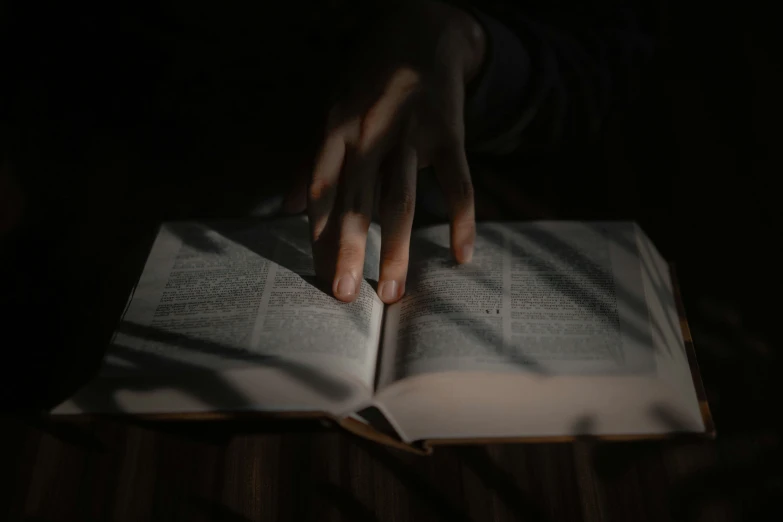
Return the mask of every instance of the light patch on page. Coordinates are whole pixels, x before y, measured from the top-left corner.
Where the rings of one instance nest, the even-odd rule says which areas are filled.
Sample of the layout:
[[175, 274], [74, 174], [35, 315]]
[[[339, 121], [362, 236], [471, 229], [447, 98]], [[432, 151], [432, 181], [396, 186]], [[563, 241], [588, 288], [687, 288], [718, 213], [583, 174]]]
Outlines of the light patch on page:
[[[350, 304], [340, 303], [325, 291], [315, 277], [309, 237], [309, 226], [306, 218], [297, 217], [267, 222], [177, 222], [163, 225], [115, 338], [114, 360], [107, 360], [106, 371], [124, 371], [130, 363], [125, 359], [141, 351], [155, 356], [144, 358], [146, 365], [170, 367], [173, 361], [203, 368], [222, 369], [252, 365], [268, 365], [272, 359], [299, 360], [331, 370], [358, 375], [367, 383], [373, 381], [382, 305], [370, 284], [364, 280], [358, 299]], [[371, 238], [367, 249], [379, 247]], [[367, 257], [377, 263], [377, 252]]]
[[530, 371], [542, 374], [571, 374], [652, 372], [655, 364], [639, 268], [638, 253], [625, 251], [605, 236], [613, 235], [634, 244], [634, 225], [629, 223], [555, 223], [540, 222], [527, 224], [480, 224], [473, 264], [457, 267], [449, 259], [447, 227], [434, 227], [419, 231], [413, 236], [410, 291], [399, 305], [391, 308], [388, 315], [400, 326], [386, 338], [396, 346], [392, 375], [386, 369], [384, 383], [414, 374], [438, 371]]

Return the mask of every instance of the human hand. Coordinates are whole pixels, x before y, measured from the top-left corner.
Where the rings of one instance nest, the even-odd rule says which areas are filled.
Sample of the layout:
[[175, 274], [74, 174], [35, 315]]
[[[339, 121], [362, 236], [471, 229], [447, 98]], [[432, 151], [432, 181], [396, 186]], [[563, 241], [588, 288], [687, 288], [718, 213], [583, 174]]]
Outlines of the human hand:
[[465, 153], [463, 111], [466, 85], [479, 69], [483, 59], [485, 43], [481, 26], [466, 12], [438, 1], [399, 3], [376, 14], [370, 38], [350, 77], [349, 87], [342, 92], [331, 110], [326, 133], [308, 188], [307, 207], [310, 220], [316, 274], [331, 283], [334, 296], [343, 301], [356, 299], [361, 282], [367, 234], [374, 207], [378, 207], [382, 236], [379, 296], [386, 303], [396, 302], [404, 294], [415, 201], [417, 169], [432, 165], [449, 207], [452, 255], [460, 264], [471, 260], [475, 235], [473, 188]]

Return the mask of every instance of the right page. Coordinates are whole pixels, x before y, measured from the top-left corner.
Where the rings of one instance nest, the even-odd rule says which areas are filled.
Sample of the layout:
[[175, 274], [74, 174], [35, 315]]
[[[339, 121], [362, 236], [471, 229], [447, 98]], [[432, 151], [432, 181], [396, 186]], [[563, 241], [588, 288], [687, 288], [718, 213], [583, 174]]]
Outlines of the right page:
[[[542, 435], [568, 435], [586, 431], [618, 434], [668, 431], [660, 422], [646, 422], [638, 411], [658, 408], [657, 416], [678, 417], [684, 429], [699, 431], [701, 422], [678, 321], [667, 267], [639, 227], [627, 222], [540, 222], [479, 225], [473, 263], [457, 267], [449, 258], [447, 226], [422, 229], [414, 233], [406, 297], [387, 311], [377, 398], [407, 438]], [[528, 408], [534, 411], [523, 421], [509, 415], [509, 409], [518, 414]], [[591, 419], [590, 430], [578, 426], [581, 419]], [[496, 420], [491, 412], [502, 412]]]

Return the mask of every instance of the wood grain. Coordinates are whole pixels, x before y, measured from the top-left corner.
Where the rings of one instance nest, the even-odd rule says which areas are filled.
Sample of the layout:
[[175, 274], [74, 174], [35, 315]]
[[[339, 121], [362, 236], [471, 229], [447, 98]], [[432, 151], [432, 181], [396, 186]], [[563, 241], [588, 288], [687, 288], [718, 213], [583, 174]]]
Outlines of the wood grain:
[[[0, 520], [15, 521], [425, 521], [614, 521], [619, 522], [780, 520], [783, 485], [779, 392], [781, 371], [778, 236], [779, 194], [767, 185], [783, 171], [780, 159], [783, 77], [766, 43], [777, 30], [777, 18], [739, 6], [667, 3], [662, 10], [667, 36], [641, 104], [605, 133], [605, 146], [564, 156], [560, 165], [495, 161], [472, 172], [501, 171], [507, 175], [497, 189], [506, 193], [495, 214], [507, 218], [553, 217], [637, 219], [667, 259], [676, 260], [692, 336], [719, 437], [710, 441], [577, 442], [553, 444], [440, 447], [428, 458], [385, 448], [311, 420], [286, 420], [253, 427], [173, 429], [170, 425], [99, 419], [64, 427], [13, 415], [0, 419]], [[259, 187], [280, 182], [259, 172], [287, 173], [306, 156], [300, 150], [312, 128], [301, 123], [317, 109], [324, 66], [297, 60], [291, 84], [241, 76], [246, 68], [225, 66], [212, 75], [232, 82], [229, 96], [216, 96], [211, 105], [197, 88], [178, 97], [177, 88], [190, 82], [172, 76], [164, 86], [170, 99], [185, 98], [186, 110], [155, 119], [151, 107], [131, 108], [132, 124], [94, 132], [80, 141], [73, 130], [89, 127], [77, 109], [60, 110], [36, 88], [24, 91], [15, 110], [14, 167], [52, 196], [47, 206], [29, 207], [40, 213], [41, 237], [26, 243], [33, 281], [50, 290], [40, 309], [51, 311], [44, 322], [39, 311], [24, 332], [35, 332], [36, 343], [1, 340], [4, 353], [25, 353], [56, 361], [57, 371], [39, 375], [5, 360], [0, 368], [23, 377], [27, 387], [3, 387], [14, 402], [30, 397], [56, 377], [71, 375], [62, 339], [87, 352], [112, 329], [157, 223], [163, 219], [243, 215]], [[74, 311], [82, 329], [72, 330], [52, 309]], [[242, 95], [235, 88], [248, 82], [265, 95]], [[284, 66], [283, 57], [265, 63], [264, 72]], [[175, 177], [168, 187], [148, 188], [168, 175]], [[238, 101], [234, 112], [221, 112], [227, 99]], [[206, 75], [216, 63], [195, 61]], [[248, 116], [252, 103], [263, 105], [260, 115]], [[74, 114], [77, 126], [56, 120]], [[241, 134], [267, 126], [267, 135]], [[59, 23], [44, 20], [46, 30], [56, 31]], [[61, 35], [75, 36], [67, 23]], [[17, 323], [7, 319], [2, 334]], [[41, 44], [56, 50], [61, 42]]]

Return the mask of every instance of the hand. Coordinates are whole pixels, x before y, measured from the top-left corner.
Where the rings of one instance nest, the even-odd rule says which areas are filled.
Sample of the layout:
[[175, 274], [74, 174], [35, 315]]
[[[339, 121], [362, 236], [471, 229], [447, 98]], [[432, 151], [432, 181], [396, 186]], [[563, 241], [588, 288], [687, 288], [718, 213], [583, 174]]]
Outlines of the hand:
[[449, 207], [452, 253], [457, 262], [464, 263], [471, 260], [475, 235], [473, 189], [465, 153], [463, 111], [466, 85], [481, 66], [485, 43], [481, 26], [468, 14], [450, 5], [427, 1], [396, 5], [378, 13], [369, 32], [373, 36], [362, 44], [365, 55], [359, 59], [350, 78], [350, 88], [344, 91], [332, 108], [325, 137], [308, 188], [307, 207], [310, 220], [316, 273], [331, 284], [334, 296], [343, 301], [351, 301], [357, 297], [362, 277], [367, 231], [377, 202], [382, 236], [379, 296], [386, 303], [396, 302], [404, 293], [414, 210], [417, 170], [432, 164]]

